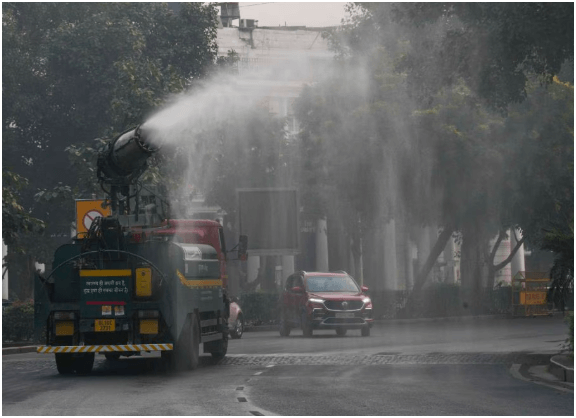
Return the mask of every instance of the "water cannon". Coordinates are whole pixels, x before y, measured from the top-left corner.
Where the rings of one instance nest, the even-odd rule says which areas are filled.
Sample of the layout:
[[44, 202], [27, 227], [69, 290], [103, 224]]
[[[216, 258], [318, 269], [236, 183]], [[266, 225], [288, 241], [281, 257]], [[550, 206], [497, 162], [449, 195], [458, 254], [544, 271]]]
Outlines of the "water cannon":
[[104, 192], [109, 196], [108, 203], [111, 207], [113, 216], [130, 217], [123, 220], [128, 224], [134, 225], [144, 222], [144, 217], [139, 215], [145, 215], [157, 213], [158, 206], [155, 195], [140, 196], [141, 188], [138, 184], [138, 180], [148, 167], [148, 159], [161, 149], [161, 142], [152, 134], [152, 129], [144, 124], [127, 130], [111, 141], [99, 152], [97, 162], [97, 178]]
[[142, 124], [136, 127], [126, 131], [110, 142], [104, 150], [99, 153], [97, 164], [98, 169], [97, 173], [98, 179], [101, 184], [108, 184], [112, 186], [128, 186], [135, 183], [142, 174], [148, 167], [147, 162], [148, 158], [159, 150], [160, 146], [151, 141], [151, 133]]

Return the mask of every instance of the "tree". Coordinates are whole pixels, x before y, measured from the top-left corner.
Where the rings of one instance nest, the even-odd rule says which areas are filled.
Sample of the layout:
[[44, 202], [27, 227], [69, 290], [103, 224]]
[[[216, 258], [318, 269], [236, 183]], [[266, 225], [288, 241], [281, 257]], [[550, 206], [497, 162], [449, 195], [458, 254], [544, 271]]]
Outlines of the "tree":
[[399, 63], [399, 69], [409, 72], [409, 81], [415, 91], [429, 97], [441, 88], [463, 79], [473, 92], [490, 106], [504, 112], [509, 104], [526, 99], [528, 80], [533, 73], [547, 83], [552, 82], [553, 76], [558, 74], [566, 60], [573, 58], [574, 48], [574, 9], [571, 3], [400, 3], [391, 5], [390, 9], [378, 3], [363, 3], [363, 7], [379, 21], [388, 19], [383, 14], [391, 11], [394, 21], [407, 28], [411, 46], [410, 50]]
[[2, 225], [2, 239], [5, 245], [19, 247], [18, 237], [23, 233], [40, 233], [44, 228], [44, 222], [39, 219], [35, 218], [19, 204], [19, 191], [28, 185], [28, 180], [10, 171], [5, 167], [3, 167], [2, 174]]
[[[503, 264], [493, 265], [495, 248], [487, 249], [488, 242], [495, 236], [502, 238], [505, 230], [521, 228], [524, 238], [536, 241], [559, 196], [573, 197], [571, 153], [573, 119], [569, 118], [573, 91], [558, 92], [559, 83], [553, 76], [562, 72], [561, 65], [573, 59], [573, 5], [544, 4], [520, 4], [482, 5], [464, 3], [454, 4], [411, 4], [357, 3], [349, 7], [352, 13], [347, 26], [329, 34], [340, 60], [362, 70], [334, 84], [334, 91], [343, 91], [350, 82], [357, 87], [363, 79], [370, 93], [354, 103], [359, 94], [341, 94], [340, 101], [324, 99], [339, 94], [318, 89], [314, 104], [323, 102], [339, 109], [301, 114], [304, 118], [312, 116], [319, 122], [305, 126], [304, 135], [336, 144], [336, 149], [344, 149], [349, 172], [356, 167], [339, 133], [372, 156], [380, 147], [409, 166], [408, 175], [388, 160], [381, 161], [399, 175], [404, 206], [414, 224], [440, 225], [443, 231], [415, 280], [414, 295], [421, 289], [438, 256], [454, 231], [462, 232], [462, 275], [468, 298], [477, 294]], [[342, 127], [365, 108], [370, 109], [364, 122], [350, 125], [376, 139], [377, 145], [369, 147]], [[414, 144], [405, 154], [382, 144], [397, 144], [403, 141]], [[340, 117], [332, 134], [321, 125], [325, 122], [334, 123], [331, 113]], [[389, 93], [391, 85], [410, 96]], [[353, 183], [357, 190], [371, 190], [360, 183]], [[537, 160], [538, 155], [551, 162], [543, 166]], [[552, 98], [566, 93], [566, 101]], [[376, 171], [368, 158], [366, 166]], [[412, 116], [395, 113], [395, 108]], [[323, 180], [322, 171], [318, 170], [318, 178]], [[340, 195], [345, 199], [349, 196], [343, 191]], [[392, 216], [399, 215], [397, 206]]]

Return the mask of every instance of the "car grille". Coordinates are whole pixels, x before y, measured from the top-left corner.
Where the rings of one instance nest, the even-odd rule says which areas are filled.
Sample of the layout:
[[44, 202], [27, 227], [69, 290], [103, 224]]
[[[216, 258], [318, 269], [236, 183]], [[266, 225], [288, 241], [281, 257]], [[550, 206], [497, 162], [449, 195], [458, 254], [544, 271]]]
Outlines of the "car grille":
[[[335, 301], [329, 300], [323, 302], [327, 309], [332, 310], [344, 311], [355, 310], [360, 310], [364, 303], [360, 300]], [[348, 304], [345, 308], [342, 306], [344, 301]]]

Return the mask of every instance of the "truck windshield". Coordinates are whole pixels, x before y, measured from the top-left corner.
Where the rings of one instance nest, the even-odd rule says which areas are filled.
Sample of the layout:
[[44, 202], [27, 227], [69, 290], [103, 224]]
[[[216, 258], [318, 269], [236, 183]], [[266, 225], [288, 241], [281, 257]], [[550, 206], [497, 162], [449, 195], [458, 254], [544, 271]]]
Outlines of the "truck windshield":
[[311, 292], [358, 292], [358, 287], [352, 278], [348, 276], [314, 276], [307, 278], [306, 283], [307, 290]]

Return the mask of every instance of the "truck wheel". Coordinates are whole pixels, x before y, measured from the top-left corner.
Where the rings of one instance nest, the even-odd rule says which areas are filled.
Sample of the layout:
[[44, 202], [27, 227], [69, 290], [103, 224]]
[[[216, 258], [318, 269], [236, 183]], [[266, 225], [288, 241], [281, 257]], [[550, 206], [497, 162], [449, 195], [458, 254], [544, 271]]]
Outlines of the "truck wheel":
[[228, 334], [224, 331], [222, 340], [218, 341], [218, 349], [214, 351], [211, 352], [212, 357], [215, 362], [217, 362], [221, 360], [225, 357], [227, 353], [228, 343]]
[[172, 364], [173, 369], [188, 369], [192, 370], [198, 367], [199, 360], [199, 353], [200, 331], [199, 324], [196, 315], [190, 314], [184, 326], [181, 334], [174, 348], [174, 358]]
[[92, 370], [93, 366], [95, 357], [95, 353], [85, 353], [83, 356], [74, 358], [74, 368], [77, 374], [82, 374], [80, 375], [89, 374]]
[[55, 356], [57, 369], [59, 373], [64, 375], [68, 374], [72, 374], [74, 371], [74, 363], [73, 359], [72, 354], [66, 354], [56, 353]]
[[370, 328], [369, 326], [365, 326], [361, 329], [361, 333], [362, 337], [366, 337], [370, 336]]
[[239, 339], [242, 337], [244, 328], [244, 320], [242, 315], [240, 314], [237, 318], [234, 327], [235, 328], [230, 331], [230, 336], [234, 339]]
[[341, 337], [346, 335], [347, 331], [347, 329], [343, 328], [336, 328], [336, 334]]
[[189, 360], [188, 368], [192, 370], [197, 369], [199, 362], [200, 340], [200, 329], [198, 321], [196, 315], [192, 315], [191, 318], [190, 335]]

